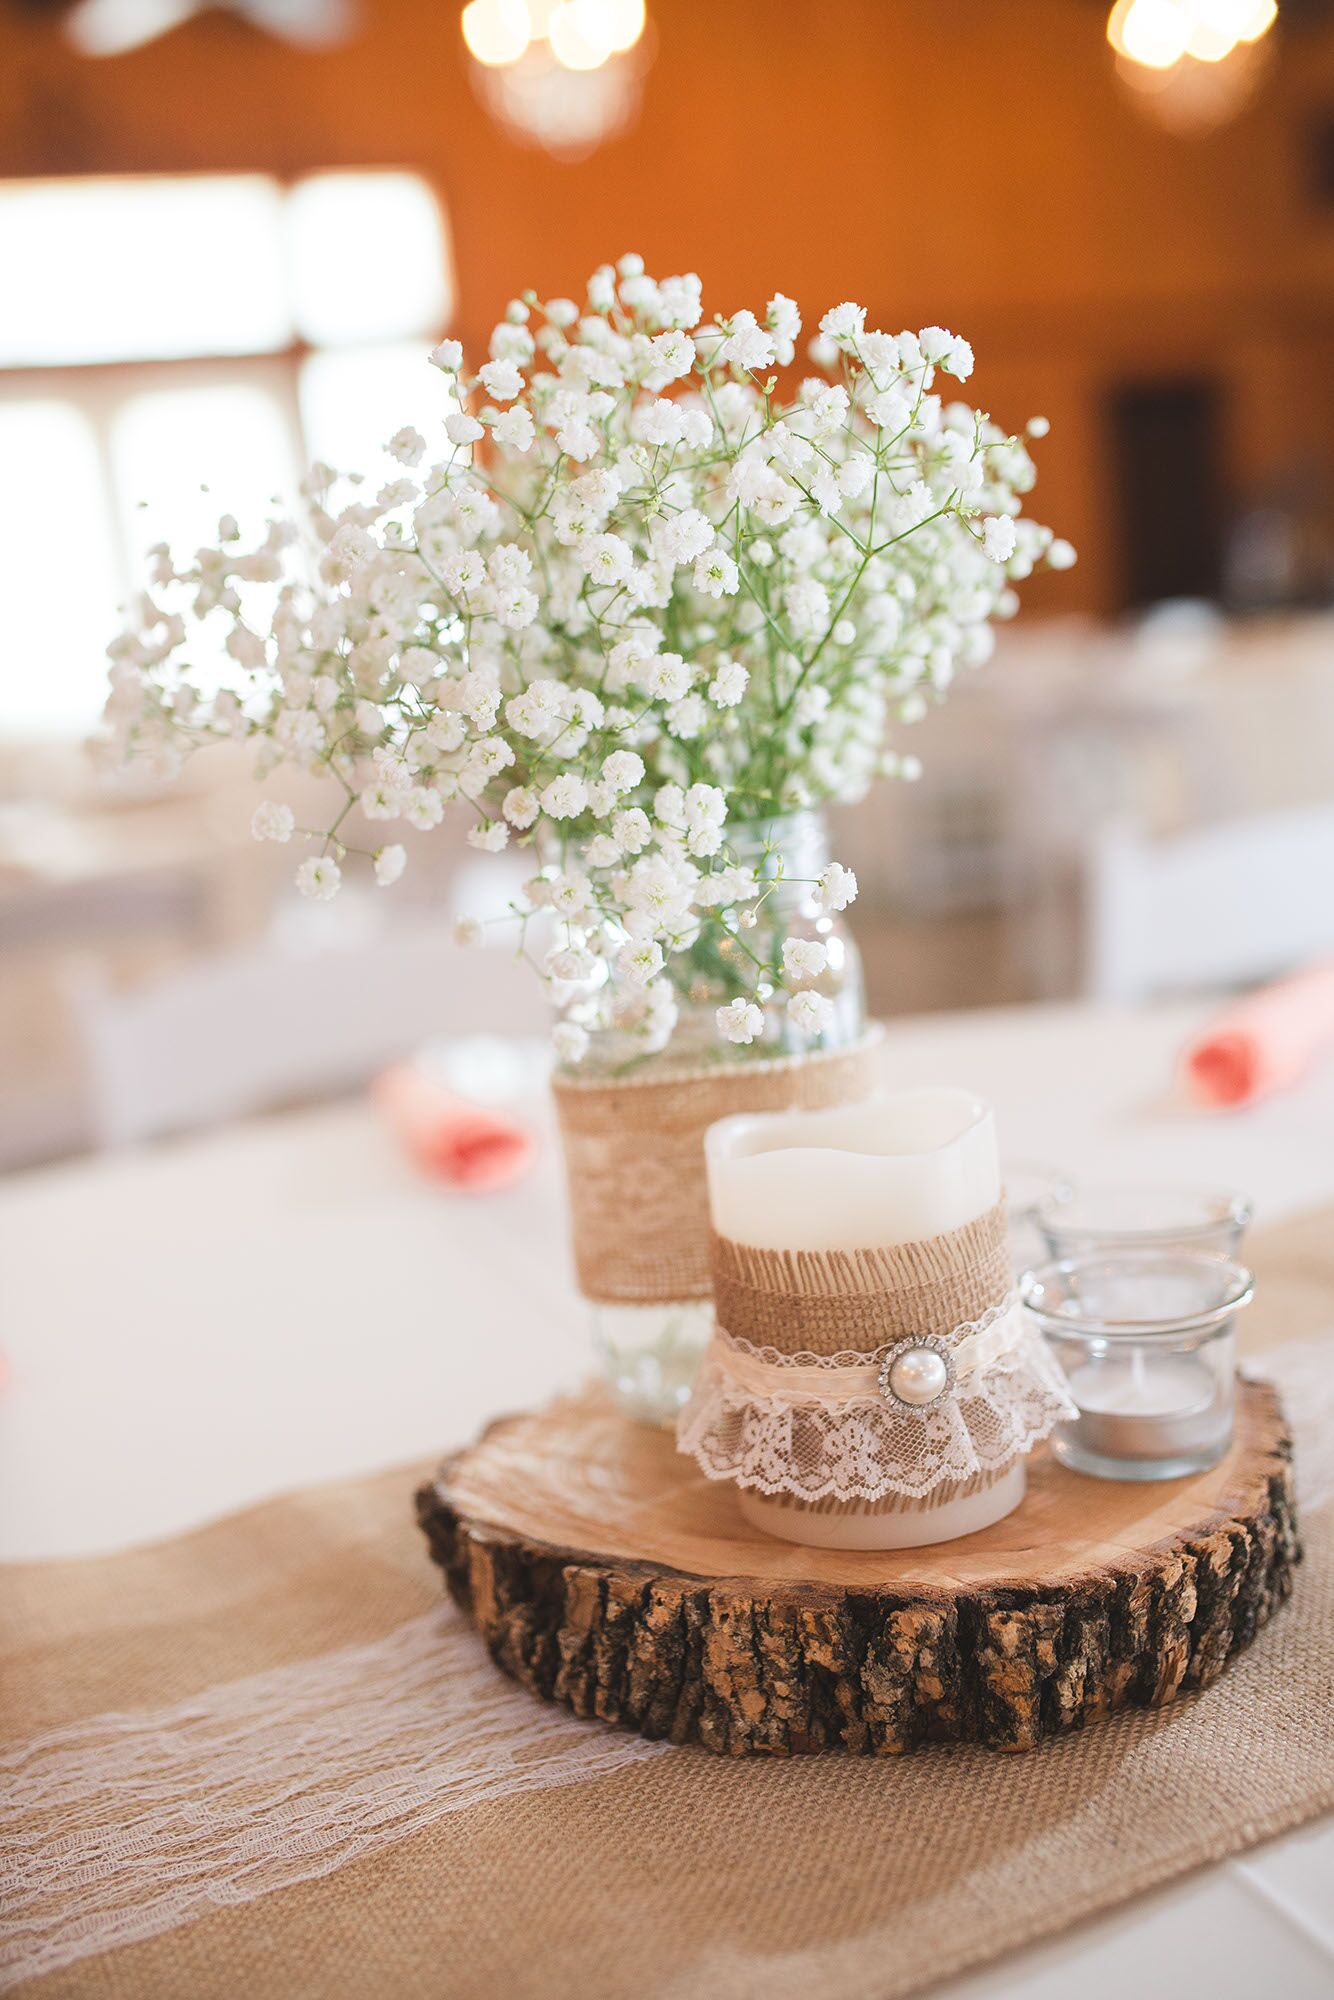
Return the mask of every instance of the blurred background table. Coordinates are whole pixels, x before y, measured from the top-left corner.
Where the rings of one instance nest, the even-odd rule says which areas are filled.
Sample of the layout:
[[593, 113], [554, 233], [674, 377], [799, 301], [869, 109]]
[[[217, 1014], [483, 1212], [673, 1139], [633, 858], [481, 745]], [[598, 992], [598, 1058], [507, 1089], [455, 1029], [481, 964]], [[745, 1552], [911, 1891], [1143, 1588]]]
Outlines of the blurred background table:
[[[416, 1177], [363, 1103], [343, 1103], [250, 1122], [174, 1143], [12, 1177], [0, 1190], [0, 1322], [13, 1376], [0, 1408], [0, 1554], [14, 1560], [112, 1548], [174, 1532], [287, 1487], [351, 1474], [446, 1448], [504, 1409], [538, 1401], [580, 1378], [588, 1363], [584, 1311], [567, 1276], [557, 1159], [548, 1143], [533, 1176], [508, 1194], [450, 1195]], [[987, 1011], [892, 1024], [885, 1073], [896, 1086], [945, 1078], [977, 1087], [996, 1102], [1004, 1153], [1100, 1178], [1130, 1175], [1245, 1189], [1255, 1200], [1261, 1226], [1334, 1197], [1334, 1069], [1305, 1091], [1240, 1114], [1205, 1115], [1176, 1094], [1173, 1065], [1199, 1007], [1111, 1010], [1079, 1005]], [[1318, 1825], [1190, 1879], [948, 1989], [954, 2000], [997, 1994], [1041, 2000], [1078, 1984], [1091, 1998], [1172, 1989], [1174, 1964], [1208, 1981], [1212, 2000], [1248, 1999], [1268, 1980], [1290, 2000], [1313, 2000], [1334, 1990], [1334, 1932], [1327, 1893], [1334, 1829]]]

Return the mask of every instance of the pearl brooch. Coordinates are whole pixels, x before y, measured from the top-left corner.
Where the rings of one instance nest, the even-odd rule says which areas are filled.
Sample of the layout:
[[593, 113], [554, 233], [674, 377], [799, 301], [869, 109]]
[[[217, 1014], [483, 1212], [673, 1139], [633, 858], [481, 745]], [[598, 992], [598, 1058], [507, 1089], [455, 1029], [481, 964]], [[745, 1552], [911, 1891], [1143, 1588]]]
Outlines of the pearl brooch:
[[933, 1407], [952, 1389], [954, 1381], [954, 1366], [946, 1343], [934, 1336], [910, 1336], [896, 1343], [885, 1352], [881, 1365], [879, 1381], [882, 1395], [897, 1408], [914, 1413]]

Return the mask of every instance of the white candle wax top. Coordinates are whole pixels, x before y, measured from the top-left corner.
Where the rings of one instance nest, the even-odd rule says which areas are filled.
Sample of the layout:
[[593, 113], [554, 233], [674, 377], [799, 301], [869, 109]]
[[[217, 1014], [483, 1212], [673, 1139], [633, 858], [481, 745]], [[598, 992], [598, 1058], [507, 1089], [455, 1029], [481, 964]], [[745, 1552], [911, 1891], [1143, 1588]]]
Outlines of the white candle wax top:
[[994, 1116], [989, 1105], [970, 1091], [940, 1087], [884, 1094], [857, 1105], [733, 1116], [715, 1123], [706, 1134], [705, 1148], [712, 1219], [717, 1233], [756, 1247], [820, 1250], [886, 1247], [930, 1237], [962, 1226], [995, 1207], [1001, 1190]]

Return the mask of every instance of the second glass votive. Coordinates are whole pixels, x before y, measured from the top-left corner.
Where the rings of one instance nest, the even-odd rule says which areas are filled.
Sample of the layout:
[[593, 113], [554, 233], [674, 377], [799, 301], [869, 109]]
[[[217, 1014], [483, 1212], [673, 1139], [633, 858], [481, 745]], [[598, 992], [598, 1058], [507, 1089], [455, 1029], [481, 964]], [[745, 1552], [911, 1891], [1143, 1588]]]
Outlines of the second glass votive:
[[1070, 1175], [1048, 1164], [1008, 1158], [1002, 1164], [1008, 1240], [1012, 1264], [1017, 1273], [1041, 1263], [1051, 1254], [1046, 1248], [1038, 1227], [1038, 1217], [1044, 1206], [1070, 1202], [1075, 1197], [1075, 1184]]
[[1235, 1193], [1169, 1185], [1108, 1185], [1052, 1190], [1031, 1211], [1033, 1223], [1045, 1244], [1047, 1258], [1057, 1261], [1123, 1249], [1199, 1252], [1225, 1257], [1235, 1257], [1253, 1215], [1250, 1200]]
[[1232, 1438], [1235, 1380], [1235, 1316], [1253, 1297], [1252, 1273], [1232, 1261], [1198, 1252], [1120, 1249], [1049, 1264], [1024, 1276], [1021, 1294], [1062, 1366], [1079, 1415], [1052, 1432], [1051, 1449], [1061, 1463], [1092, 1476], [1131, 1481], [1166, 1479], [1203, 1471], [1224, 1457]]

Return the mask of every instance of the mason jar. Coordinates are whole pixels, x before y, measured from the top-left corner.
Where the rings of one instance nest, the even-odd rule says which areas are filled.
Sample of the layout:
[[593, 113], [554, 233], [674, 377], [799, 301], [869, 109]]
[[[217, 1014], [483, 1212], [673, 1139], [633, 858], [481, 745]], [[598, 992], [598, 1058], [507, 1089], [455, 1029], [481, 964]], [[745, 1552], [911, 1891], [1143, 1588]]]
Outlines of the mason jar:
[[[671, 1015], [654, 1023], [648, 1035], [633, 1019], [636, 994], [615, 995], [610, 975], [588, 1005], [590, 1044], [576, 1072], [580, 1080], [669, 1077], [850, 1048], [867, 1030], [861, 959], [844, 918], [818, 908], [814, 885], [830, 861], [827, 826], [823, 814], [812, 810], [727, 827], [726, 849], [737, 865], [752, 869], [759, 885], [751, 920], [727, 938], [708, 924], [695, 944], [669, 957], [663, 977], [671, 983]], [[669, 1426], [684, 1403], [714, 1322], [711, 1301], [694, 1298], [642, 1304], [590, 1303], [593, 1343], [601, 1371], [624, 1409], [642, 1422]], [[781, 966], [782, 944], [788, 938], [819, 942], [827, 952], [825, 970], [802, 986], [828, 998], [832, 1009], [821, 1035], [804, 1035], [787, 1017]], [[763, 1014], [763, 1030], [748, 1045], [729, 1042], [719, 1033], [717, 1010], [742, 995], [755, 999]], [[627, 1019], [621, 1026], [607, 1020], [623, 997]], [[624, 1228], [635, 1229], [633, 1207], [627, 1203]], [[605, 956], [609, 967], [617, 940], [610, 940]]]

